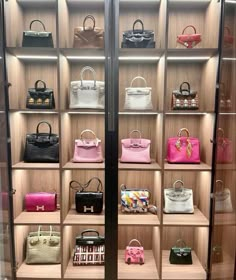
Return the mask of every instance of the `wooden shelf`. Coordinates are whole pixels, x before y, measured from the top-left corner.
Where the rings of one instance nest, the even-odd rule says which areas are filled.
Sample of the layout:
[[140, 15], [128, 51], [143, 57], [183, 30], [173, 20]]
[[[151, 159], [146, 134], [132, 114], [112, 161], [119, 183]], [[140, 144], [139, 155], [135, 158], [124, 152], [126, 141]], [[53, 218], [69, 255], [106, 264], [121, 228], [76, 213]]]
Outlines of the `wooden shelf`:
[[214, 220], [214, 225], [217, 226], [227, 226], [225, 225], [231, 226], [235, 226], [236, 224], [236, 213], [234, 212], [230, 213], [215, 213]]
[[[43, 61], [49, 61], [51, 60], [56, 61], [57, 60], [57, 49], [55, 48], [51, 48], [33, 47], [7, 47], [7, 52], [15, 56], [22, 56], [26, 57], [33, 56], [48, 56], [48, 58], [44, 58]], [[38, 58], [37, 59], [32, 57], [31, 59], [27, 58], [27, 61], [32, 60], [36, 60], [36, 61], [40, 59], [40, 62], [42, 62], [42, 59]], [[23, 60], [24, 60], [24, 58], [20, 58]], [[55, 56], [56, 58], [54, 58]]]
[[13, 165], [12, 168], [15, 169], [48, 169], [46, 170], [51, 169], [49, 170], [54, 169], [59, 169], [59, 163], [27, 163], [23, 161]]
[[55, 0], [37, 0], [39, 1], [31, 0], [17, 0], [17, 1], [22, 7], [27, 8], [43, 7], [56, 7], [56, 5], [57, 1]]
[[20, 225], [20, 224], [24, 225], [29, 224], [60, 224], [60, 211], [58, 210], [59, 211], [49, 212], [25, 212], [27, 211], [22, 212], [19, 216], [15, 218], [14, 223], [16, 225]]
[[142, 170], [146, 171], [151, 170], [149, 171], [161, 170], [161, 168], [159, 164], [152, 159], [151, 163], [149, 164], [145, 164], [139, 163], [141, 164], [135, 163], [123, 163], [119, 162], [118, 165], [118, 169], [121, 170]]
[[81, 1], [75, 0], [66, 0], [67, 4], [70, 8], [82, 7], [85, 6], [86, 8], [91, 7], [93, 8], [98, 6], [101, 7], [99, 6], [104, 6], [104, 0], [79, 0]]
[[63, 169], [86, 169], [103, 170], [105, 168], [105, 164], [104, 162], [102, 163], [81, 163], [67, 162], [63, 167]]
[[[95, 60], [99, 60], [103, 61], [104, 60], [105, 60], [105, 55], [104, 49], [85, 49], [67, 48], [61, 48], [60, 50], [63, 55], [68, 56], [77, 57], [77, 58], [68, 58], [73, 61], [74, 60], [78, 60], [78, 56], [79, 57], [81, 57], [84, 61], [84, 59], [86, 56], [88, 60], [91, 59]], [[100, 58], [101, 59], [96, 59], [96, 57], [100, 57], [104, 57], [104, 59], [103, 60]]]
[[170, 171], [177, 171], [181, 170], [186, 171], [211, 171], [211, 166], [202, 162], [199, 164], [170, 164], [166, 162], [164, 166], [164, 169]]
[[104, 225], [105, 223], [105, 218], [104, 211], [100, 214], [81, 214], [77, 213], [75, 209], [71, 209], [67, 215], [63, 223], [65, 225]]
[[166, 226], [209, 226], [209, 221], [203, 214], [199, 209], [195, 208], [194, 210], [194, 214], [163, 214], [163, 224]]
[[[181, 61], [184, 61], [184, 58], [193, 57], [194, 61], [195, 62], [199, 61], [194, 59], [196, 59], [198, 57], [209, 57], [209, 58], [217, 54], [217, 49], [211, 48], [205, 48], [187, 49], [169, 48], [167, 51], [167, 58], [168, 62], [172, 62], [176, 60], [168, 60], [169, 57], [178, 57], [178, 59], [176, 61], [180, 62], [179, 57], [183, 57], [183, 60]], [[201, 62], [208, 60], [208, 58], [207, 58], [203, 60], [198, 60]], [[190, 59], [186, 61], [188, 61], [192, 64], [192, 60]]]
[[[120, 62], [131, 61], [135, 62], [139, 62], [141, 61], [147, 63], [145, 62], [150, 62], [155, 63], [155, 61], [158, 61], [160, 57], [164, 54], [164, 50], [162, 49], [148, 48], [150, 49], [142, 48], [144, 49], [138, 48], [120, 48], [119, 51], [119, 58]], [[140, 59], [138, 58], [141, 57]]]
[[145, 250], [145, 254], [144, 256], [145, 260], [145, 264], [141, 265], [129, 265], [125, 263], [124, 254], [125, 256], [125, 251], [123, 250], [119, 250], [118, 253], [118, 279], [129, 280], [127, 279], [142, 280], [140, 279], [150, 280], [159, 279], [159, 277], [154, 257], [153, 252], [150, 250]]
[[135, 226], [136, 225], [155, 226], [159, 226], [160, 224], [160, 222], [157, 215], [151, 213], [141, 214], [131, 214], [119, 213], [118, 218], [118, 225], [131, 225]]
[[14, 109], [9, 110], [10, 112], [11, 113], [15, 113], [30, 114], [57, 114], [59, 113], [58, 110], [48, 109], [40, 109], [42, 110], [35, 109], [29, 110], [31, 109], [22, 109], [18, 110]]
[[182, 8], [202, 8], [207, 7], [211, 0], [169, 0], [168, 3], [170, 8], [175, 8], [177, 7]]
[[162, 279], [166, 279], [171, 280], [169, 279], [181, 280], [198, 279], [198, 280], [207, 278], [206, 273], [206, 272], [202, 266], [196, 255], [194, 251], [192, 251], [192, 256], [193, 264], [191, 265], [174, 265], [169, 263], [169, 256], [170, 252], [168, 251], [162, 251], [162, 264], [163, 262], [162, 269]]

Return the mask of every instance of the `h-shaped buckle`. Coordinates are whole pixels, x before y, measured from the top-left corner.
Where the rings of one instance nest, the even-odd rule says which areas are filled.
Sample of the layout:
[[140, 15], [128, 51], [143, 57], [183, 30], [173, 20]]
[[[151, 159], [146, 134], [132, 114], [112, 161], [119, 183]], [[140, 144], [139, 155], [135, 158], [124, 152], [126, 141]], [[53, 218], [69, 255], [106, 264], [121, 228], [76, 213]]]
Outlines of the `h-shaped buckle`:
[[37, 205], [36, 207], [36, 211], [42, 210], [42, 211], [46, 210], [44, 208], [44, 205], [40, 206]]
[[94, 211], [94, 207], [93, 206], [89, 207], [84, 206], [84, 213], [86, 213], [89, 209], [92, 214]]

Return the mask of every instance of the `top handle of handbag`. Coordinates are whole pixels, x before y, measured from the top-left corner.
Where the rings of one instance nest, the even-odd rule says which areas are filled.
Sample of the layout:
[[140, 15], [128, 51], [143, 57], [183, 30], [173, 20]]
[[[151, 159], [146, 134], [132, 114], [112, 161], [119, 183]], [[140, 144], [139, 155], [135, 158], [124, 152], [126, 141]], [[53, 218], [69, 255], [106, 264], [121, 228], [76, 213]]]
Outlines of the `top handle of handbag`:
[[195, 34], [196, 34], [196, 29], [193, 25], [189, 25], [187, 26], [183, 29], [182, 34], [184, 34], [185, 30], [190, 27], [191, 28], [193, 29]]
[[135, 22], [133, 24], [133, 33], [135, 29], [135, 25], [138, 23], [140, 23], [142, 27], [142, 34], [144, 30], [144, 25], [142, 21], [139, 19], [135, 20]]
[[92, 134], [94, 139], [97, 140], [97, 136], [96, 135], [93, 131], [89, 129], [86, 129], [82, 131], [80, 135], [80, 139], [83, 140], [85, 139], [84, 135], [85, 133], [89, 133]]
[[84, 234], [89, 233], [96, 233], [99, 238], [99, 232], [96, 230], [92, 229], [88, 229], [81, 232], [81, 238], [85, 237], [84, 236]]
[[[40, 224], [38, 227], [38, 240], [40, 235], [41, 235], [41, 231], [42, 227]], [[49, 229], [50, 234], [49, 232], [50, 239], [51, 238], [53, 230], [52, 226], [50, 224]]]
[[128, 245], [128, 246], [132, 246], [130, 245], [135, 242], [138, 243], [139, 246], [137, 247], [142, 247], [142, 246], [139, 240], [135, 239], [134, 239], [130, 240], [130, 241]]
[[42, 121], [38, 123], [36, 130], [36, 134], [39, 134], [39, 126], [44, 123], [48, 125], [49, 129], [49, 138], [51, 136], [51, 132], [52, 130], [51, 126], [48, 122], [44, 121]]
[[192, 145], [189, 138], [190, 135], [188, 129], [186, 128], [181, 128], [179, 131], [177, 136], [179, 137], [175, 144], [176, 149], [179, 151], [181, 150], [181, 138], [183, 130], [185, 133], [186, 131], [187, 137], [186, 141], [187, 141], [186, 153], [188, 157], [190, 157], [192, 153]]
[[83, 25], [83, 29], [86, 30], [85, 25], [86, 21], [89, 19], [91, 19], [93, 23], [92, 31], [93, 29], [94, 31], [95, 25], [95, 19], [92, 15], [88, 15], [84, 18]]
[[[187, 82], [183, 82], [182, 84], [181, 82], [180, 89], [181, 94], [182, 92], [183, 91], [188, 91], [190, 94], [190, 84]], [[183, 85], [187, 85], [187, 88], [183, 88]]]
[[[41, 90], [45, 91], [46, 89], [46, 83], [45, 82], [41, 80], [37, 80], [35, 83], [35, 90], [37, 91]], [[43, 84], [43, 88], [39, 88], [38, 85], [40, 82]]]
[[140, 79], [138, 80], [143, 80], [145, 84], [145, 87], [147, 87], [147, 83], [145, 79], [146, 78], [144, 78], [141, 76], [137, 76], [133, 78], [130, 84], [130, 87], [133, 87], [133, 83], [134, 81]]
[[32, 27], [32, 25], [34, 22], [38, 22], [41, 23], [42, 27], [43, 26], [44, 31], [46, 31], [45, 25], [44, 25], [42, 21], [38, 20], [33, 20], [32, 22], [31, 20], [30, 27], [30, 31]]
[[[70, 188], [80, 192], [83, 192], [85, 188], [86, 189], [90, 185], [92, 181], [97, 180], [98, 183], [97, 188], [97, 192], [102, 192], [103, 190], [103, 188], [101, 180], [97, 177], [92, 177], [87, 183], [83, 184], [79, 183], [78, 181], [74, 181], [74, 180], [69, 183], [70, 184]], [[78, 186], [72, 186], [76, 184]]]
[[[131, 144], [136, 145], [138, 145], [138, 143], [141, 144], [141, 138], [142, 136], [140, 131], [138, 130], [132, 130], [130, 133], [130, 138]], [[133, 136], [135, 133], [138, 134], [138, 137], [133, 137]]]
[[176, 242], [175, 246], [181, 248], [185, 248], [186, 246], [186, 244], [184, 240], [182, 239], [178, 239]]
[[90, 71], [92, 73], [94, 82], [94, 88], [96, 88], [96, 73], [94, 69], [93, 68], [89, 66], [84, 66], [86, 67], [83, 67], [80, 74], [81, 78], [81, 85], [83, 88], [83, 75], [85, 71]]
[[225, 30], [227, 31], [224, 33], [227, 33], [227, 35], [231, 35], [231, 31], [229, 27], [227, 26], [225, 26], [224, 29]]
[[[173, 187], [176, 191], [176, 189], [180, 189], [182, 191], [184, 188], [184, 182], [181, 180], [177, 180], [173, 183]], [[177, 187], [177, 184], [180, 183], [180, 186]]]
[[182, 136], [182, 132], [186, 132], [187, 136], [188, 139], [190, 135], [190, 134], [188, 129], [186, 128], [181, 128], [178, 132], [177, 136], [180, 137]]
[[216, 192], [223, 192], [224, 188], [224, 184], [222, 180], [216, 180], [215, 184], [216, 188]]

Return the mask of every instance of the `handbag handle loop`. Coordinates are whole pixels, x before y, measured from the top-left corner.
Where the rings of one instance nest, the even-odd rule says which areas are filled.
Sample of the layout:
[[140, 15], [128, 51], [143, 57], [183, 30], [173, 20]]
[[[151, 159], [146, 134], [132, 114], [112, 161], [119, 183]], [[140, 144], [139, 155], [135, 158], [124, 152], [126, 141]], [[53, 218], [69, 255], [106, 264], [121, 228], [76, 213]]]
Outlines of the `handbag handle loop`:
[[137, 138], [141, 139], [141, 132], [138, 130], [132, 130], [130, 133], [130, 138], [132, 138], [132, 136], [134, 133], [138, 133], [139, 137]]
[[87, 66], [83, 67], [80, 74], [81, 78], [81, 85], [83, 88], [83, 75], [85, 71], [89, 71], [92, 72], [93, 77], [94, 81], [94, 88], [96, 88], [96, 74], [95, 70], [91, 67], [90, 66]]
[[135, 239], [134, 239], [130, 240], [130, 241], [128, 245], [129, 246], [134, 242], [138, 243], [139, 247], [143, 247], [142, 246], [139, 240]]
[[231, 35], [231, 31], [229, 27], [227, 26], [225, 26], [224, 29], [225, 30], [227, 31], [227, 35]]
[[190, 27], [193, 29], [195, 34], [196, 34], [196, 28], [192, 25], [188, 25], [183, 29], [182, 34], [184, 34], [185, 30]]
[[222, 136], [220, 137], [224, 138], [224, 130], [222, 128], [218, 128], [217, 131], [217, 136]]
[[[180, 239], [179, 238], [176, 242], [176, 247], [184, 248], [185, 246], [186, 248], [186, 244], [184, 240]], [[180, 246], [178, 246], [178, 245], [179, 245]]]
[[92, 232], [97, 234], [97, 236], [99, 236], [99, 232], [93, 229], [89, 229], [82, 231], [81, 236], [83, 238], [85, 233], [87, 233]]
[[220, 185], [220, 191], [223, 191], [224, 189], [224, 184], [222, 180], [216, 180], [216, 193], [217, 191], [217, 185], [221, 184]]
[[[97, 177], [92, 177], [89, 181], [84, 184], [81, 184], [80, 182], [73, 180], [69, 183], [71, 189], [81, 192], [85, 191], [83, 190], [86, 189], [90, 185], [93, 180], [97, 180], [98, 182], [97, 188], [97, 192], [102, 192], [103, 190], [103, 188], [101, 180]], [[79, 186], [73, 186], [73, 184], [77, 184]]]
[[144, 31], [144, 26], [143, 22], [139, 19], [135, 20], [135, 22], [133, 24], [133, 33], [135, 29], [134, 29], [136, 24], [139, 23], [141, 24], [142, 28], [142, 34]]
[[32, 25], [34, 22], [38, 22], [42, 24], [41, 25], [43, 26], [44, 31], [46, 31], [45, 25], [44, 25], [42, 21], [38, 20], [33, 20], [32, 22], [31, 20], [30, 27], [30, 31], [32, 26]]
[[[40, 224], [38, 227], [38, 241], [39, 239], [39, 238], [42, 226]], [[52, 232], [53, 230], [51, 225], [49, 226], [50, 230], [50, 236], [49, 234], [51, 240]]]
[[177, 136], [180, 137], [182, 136], [182, 133], [183, 131], [186, 132], [187, 136], [188, 139], [190, 135], [189, 132], [190, 131], [186, 128], [181, 128], [179, 131]]
[[[187, 82], [183, 82], [182, 84], [181, 82], [180, 89], [181, 94], [183, 92], [181, 91], [185, 91], [184, 90], [189, 92], [190, 94], [190, 84]], [[183, 85], [187, 85], [187, 88], [184, 88], [183, 90]]]
[[130, 88], [131, 87], [133, 86], [133, 82], [138, 79], [143, 80], [145, 84], [145, 87], [147, 87], [147, 83], [145, 79], [146, 78], [144, 78], [141, 76], [137, 76], [133, 78], [130, 84]]
[[190, 135], [188, 129], [186, 128], [181, 128], [179, 131], [177, 136], [179, 137], [175, 144], [176, 149], [179, 151], [181, 150], [181, 140], [182, 132], [185, 131], [187, 135], [187, 139], [186, 140], [187, 144], [186, 151], [186, 156], [189, 157], [192, 155], [192, 145], [189, 138]]
[[[41, 80], [37, 80], [35, 83], [35, 89], [36, 91], [39, 90], [38, 86], [38, 82], [39, 84], [41, 82], [43, 85], [43, 91], [47, 90], [46, 89], [46, 83], [45, 82]], [[42, 89], [40, 89], [40, 90], [41, 90]]]
[[90, 129], [86, 129], [82, 131], [80, 135], [81, 140], [85, 140], [84, 139], [83, 135], [88, 132], [89, 133], [91, 133], [94, 137], [94, 139], [97, 139], [97, 137], [95, 133], [91, 130]]
[[91, 19], [93, 21], [93, 25], [92, 30], [94, 30], [95, 26], [95, 19], [92, 15], [88, 15], [84, 18], [83, 25], [83, 30], [87, 30], [85, 28], [85, 24], [88, 19]]
[[180, 187], [178, 187], [182, 190], [184, 187], [184, 182], [181, 180], [176, 180], [173, 184], [173, 188], [176, 189], [177, 187], [175, 186], [179, 183], [180, 183]]
[[48, 122], [44, 121], [42, 121], [38, 123], [36, 130], [36, 133], [38, 136], [39, 132], [39, 126], [44, 123], [48, 125], [49, 129], [49, 138], [51, 136], [51, 132], [52, 130], [51, 126]]

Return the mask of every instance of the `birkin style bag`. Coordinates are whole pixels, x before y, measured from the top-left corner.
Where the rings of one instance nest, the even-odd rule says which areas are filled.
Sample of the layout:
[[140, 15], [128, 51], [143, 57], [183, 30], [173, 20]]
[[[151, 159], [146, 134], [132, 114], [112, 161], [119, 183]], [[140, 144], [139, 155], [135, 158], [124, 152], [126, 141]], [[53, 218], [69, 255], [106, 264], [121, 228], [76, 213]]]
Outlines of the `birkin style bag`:
[[224, 131], [222, 128], [218, 128], [217, 133], [217, 139], [216, 137], [217, 145], [217, 153], [216, 162], [218, 163], [222, 163], [224, 164], [233, 162], [233, 148], [232, 141], [224, 136]]
[[[177, 42], [183, 45], [187, 48], [192, 48], [196, 46], [197, 44], [201, 42], [201, 34], [197, 34], [196, 32], [196, 28], [192, 25], [188, 25], [183, 29], [182, 34], [177, 36]], [[194, 32], [193, 33], [185, 34], [186, 29], [187, 29], [191, 27]]]
[[[90, 129], [86, 129], [81, 132], [80, 139], [76, 139], [75, 142], [73, 161], [74, 162], [103, 162], [103, 157], [102, 153], [101, 140], [97, 138], [96, 134], [91, 130]], [[85, 137], [86, 132], [90, 134], [94, 137], [92, 138], [85, 138]]]
[[[191, 138], [187, 128], [181, 128], [178, 133], [177, 137], [173, 137], [168, 139], [167, 144], [167, 161], [170, 163], [200, 163], [200, 142], [198, 138], [192, 137]], [[186, 132], [187, 136], [182, 136], [182, 132]]]
[[171, 248], [169, 259], [170, 264], [191, 265], [189, 264], [192, 264], [192, 257], [191, 248], [186, 246], [185, 242], [181, 239], [180, 239], [176, 241], [176, 245]]
[[[138, 77], [133, 78], [129, 87], [125, 89], [125, 100], [124, 109], [127, 110], [151, 110], [153, 109], [152, 100], [152, 89], [151, 87], [147, 87], [147, 83], [145, 79], [140, 76], [136, 76]], [[137, 80], [142, 80], [144, 83], [144, 87], [133, 87], [133, 83]]]
[[215, 212], [219, 213], [223, 213], [232, 212], [233, 210], [231, 195], [230, 189], [229, 188], [225, 188], [224, 184], [222, 180], [217, 180], [216, 183], [216, 191], [214, 196], [215, 198]]
[[[79, 81], [71, 81], [70, 90], [70, 103], [69, 107], [72, 109], [82, 108], [93, 109], [104, 109], [104, 102], [105, 86], [103, 81], [97, 81], [96, 79], [96, 75], [95, 71], [92, 67], [86, 66], [81, 70], [80, 74], [81, 80]], [[84, 80], [83, 76], [86, 71], [89, 71], [93, 76], [93, 80]]]
[[[135, 163], [149, 163], [151, 162], [150, 153], [150, 148], [151, 140], [142, 138], [141, 133], [139, 130], [132, 130], [130, 134], [130, 138], [124, 139], [121, 140], [122, 148], [122, 152], [120, 160], [120, 162]], [[139, 137], [135, 138], [132, 137], [134, 133], [138, 133]]]
[[36, 192], [34, 193], [27, 193], [25, 196], [24, 202], [25, 204], [25, 210], [29, 212], [47, 212], [56, 211], [57, 207], [57, 194], [55, 193], [40, 192]]
[[[139, 240], [135, 239], [132, 239], [126, 247], [125, 254], [125, 262], [128, 264], [144, 264], [144, 249]], [[138, 245], [139, 246], [134, 246], [133, 243], [137, 243]]]

